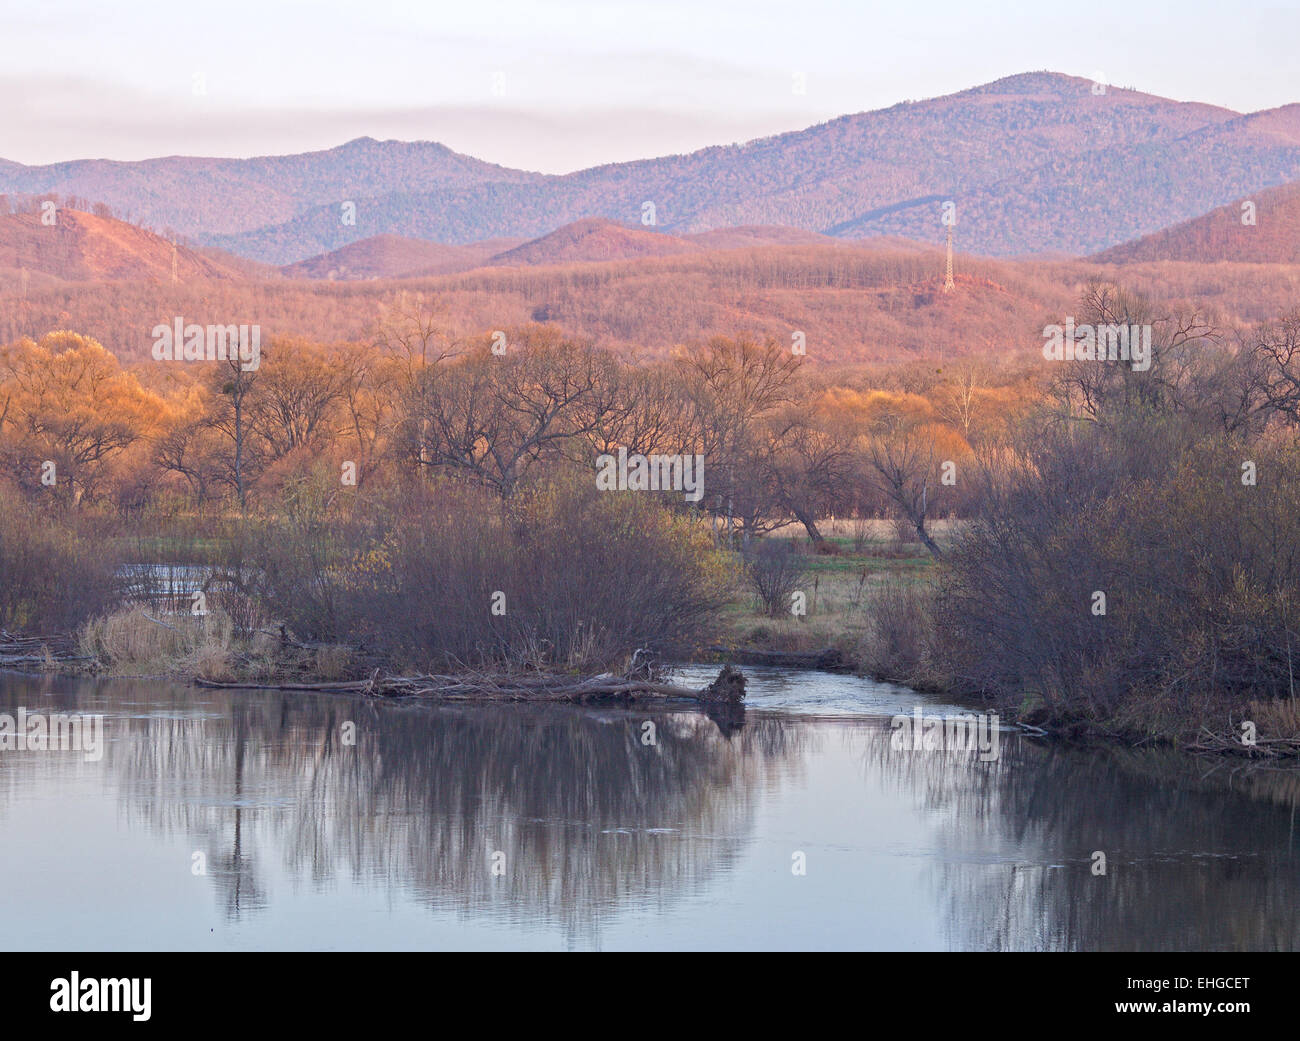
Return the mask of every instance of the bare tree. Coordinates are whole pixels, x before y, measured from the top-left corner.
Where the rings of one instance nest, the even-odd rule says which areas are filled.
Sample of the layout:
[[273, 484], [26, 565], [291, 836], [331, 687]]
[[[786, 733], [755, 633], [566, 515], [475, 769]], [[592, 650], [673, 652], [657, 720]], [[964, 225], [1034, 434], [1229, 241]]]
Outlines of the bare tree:
[[229, 479], [235, 490], [241, 511], [246, 511], [249, 479], [250, 404], [258, 381], [258, 370], [246, 370], [237, 355], [231, 359], [217, 363], [214, 381], [219, 398], [226, 405], [215, 410], [212, 420], [213, 427], [225, 435], [233, 447], [233, 456], [229, 465]]
[[[399, 361], [404, 377], [404, 389], [420, 424], [426, 423], [427, 401], [435, 371], [441, 363], [462, 353], [462, 345], [448, 333], [439, 317], [440, 309], [436, 302], [426, 304], [419, 294], [413, 301], [404, 290], [388, 307], [377, 328], [374, 337], [374, 345]], [[419, 462], [422, 467], [430, 464], [424, 452], [428, 432], [427, 426], [421, 425], [418, 431]]]
[[603, 351], [561, 340], [552, 330], [521, 336], [519, 345], [506, 356], [496, 357], [485, 350], [445, 367], [426, 395], [410, 403], [416, 411], [408, 436], [417, 438], [416, 454], [423, 465], [442, 468], [470, 477], [494, 489], [503, 499], [512, 496], [526, 472], [538, 459], [559, 453], [565, 443], [592, 433], [616, 406], [608, 392], [613, 377], [614, 359]]
[[984, 380], [983, 366], [975, 360], [966, 360], [948, 367], [953, 373], [942, 385], [936, 397], [936, 404], [943, 418], [962, 433], [963, 437], [970, 442], [978, 395]]
[[1292, 425], [1300, 424], [1300, 308], [1283, 317], [1279, 323], [1262, 327], [1257, 335], [1253, 354], [1263, 362], [1262, 389], [1264, 400], [1268, 409], [1283, 416]]
[[888, 431], [872, 439], [867, 452], [868, 471], [876, 487], [894, 506], [905, 520], [913, 526], [919, 539], [936, 559], [942, 555], [940, 549], [927, 529], [928, 513], [930, 506], [930, 483], [936, 471], [936, 459], [933, 441], [917, 430], [902, 428]]
[[825, 540], [817, 525], [818, 516], [851, 504], [852, 459], [847, 440], [823, 429], [809, 418], [805, 409], [792, 409], [771, 429], [766, 465], [777, 505], [801, 523], [814, 545], [821, 545]]

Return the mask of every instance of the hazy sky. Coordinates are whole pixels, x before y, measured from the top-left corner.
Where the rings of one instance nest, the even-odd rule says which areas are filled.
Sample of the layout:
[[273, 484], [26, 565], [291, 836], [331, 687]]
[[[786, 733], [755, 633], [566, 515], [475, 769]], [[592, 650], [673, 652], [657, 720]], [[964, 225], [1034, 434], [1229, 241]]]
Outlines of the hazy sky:
[[253, 155], [328, 148], [358, 136], [434, 140], [493, 162], [551, 172], [744, 140], [805, 126], [834, 116], [952, 92], [1019, 72], [1048, 69], [1168, 96], [1249, 111], [1299, 101], [1300, 0], [1078, 0], [922, 0], [622, 0], [596, 4], [558, 0], [409, 0], [224, 0], [220, 3], [59, 0], [3, 0], [4, 62], [0, 69], [0, 157], [32, 164], [87, 157], [134, 159], [166, 154]]

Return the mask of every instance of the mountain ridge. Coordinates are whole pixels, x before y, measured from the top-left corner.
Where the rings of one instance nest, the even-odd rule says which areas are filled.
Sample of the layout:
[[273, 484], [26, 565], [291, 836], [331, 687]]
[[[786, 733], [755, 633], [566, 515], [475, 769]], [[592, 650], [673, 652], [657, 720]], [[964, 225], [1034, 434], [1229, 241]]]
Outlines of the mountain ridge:
[[[381, 234], [461, 246], [496, 238], [536, 239], [582, 219], [602, 219], [680, 236], [747, 225], [780, 225], [848, 239], [885, 235], [941, 244], [940, 205], [956, 202], [958, 247], [990, 256], [1060, 253], [1090, 255], [1207, 212], [1218, 205], [1300, 177], [1300, 104], [1249, 113], [1108, 86], [1097, 92], [1089, 79], [1042, 71], [1016, 74], [948, 95], [839, 116], [816, 125], [751, 141], [553, 175], [512, 169], [462, 155], [436, 142], [402, 142], [362, 137], [319, 152], [241, 160], [162, 159], [127, 165], [88, 159], [36, 169], [0, 162], [0, 192], [68, 191], [187, 234], [201, 243], [268, 263], [287, 266]], [[343, 202], [355, 204], [355, 224], [340, 214]], [[184, 189], [181, 174], [197, 179]]]

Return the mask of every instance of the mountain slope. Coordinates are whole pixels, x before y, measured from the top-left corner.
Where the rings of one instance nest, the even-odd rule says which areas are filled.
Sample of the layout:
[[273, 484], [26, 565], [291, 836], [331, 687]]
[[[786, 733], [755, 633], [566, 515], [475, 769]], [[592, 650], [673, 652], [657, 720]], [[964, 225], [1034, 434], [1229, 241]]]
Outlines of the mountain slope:
[[492, 331], [546, 321], [573, 335], [636, 357], [663, 357], [680, 344], [745, 333], [789, 343], [794, 332], [803, 332], [809, 360], [818, 364], [947, 355], [1042, 346], [1039, 329], [1077, 296], [1070, 278], [1032, 266], [959, 257], [956, 294], [942, 293], [942, 252], [899, 254], [832, 244], [711, 250], [578, 264], [495, 266], [420, 281], [311, 282], [292, 280], [179, 284], [125, 283], [32, 287], [25, 296], [0, 272], [0, 343], [62, 327], [84, 331], [124, 358], [146, 358], [151, 342], [140, 334], [164, 315], [181, 315], [200, 324], [256, 315], [265, 344], [282, 335], [325, 341], [370, 340], [401, 291], [415, 307], [437, 307], [439, 322], [454, 338], [467, 340]]
[[[941, 204], [955, 200], [961, 248], [997, 256], [1041, 252], [1086, 254], [1204, 212], [1246, 192], [1300, 177], [1300, 143], [1289, 136], [1291, 117], [1285, 110], [1245, 117], [1229, 110], [1110, 88], [1097, 96], [1090, 81], [1048, 73], [1020, 75], [950, 96], [840, 118], [796, 133], [695, 153], [600, 167], [559, 177], [509, 183], [485, 182], [428, 194], [407, 191], [366, 201], [367, 218], [377, 227], [416, 237], [458, 242], [503, 235], [542, 236], [560, 225], [591, 216], [636, 223], [646, 202], [653, 203], [657, 229], [679, 234], [747, 224], [779, 224], [850, 238], [879, 234], [942, 242]], [[281, 255], [310, 242], [335, 242], [343, 237], [333, 207], [320, 207], [287, 223], [217, 241], [238, 252]]]
[[[38, 213], [0, 214], [0, 270], [24, 270], [64, 281], [96, 281], [119, 280], [170, 282], [173, 275], [173, 243], [151, 232], [117, 220], [65, 208], [57, 210], [56, 223], [47, 227]], [[175, 275], [179, 282], [239, 278], [239, 273], [218, 260], [179, 245], [175, 249]]]
[[[1298, 182], [1256, 193], [1248, 200], [1241, 200], [1215, 209], [1204, 215], [1100, 253], [1093, 258], [1099, 262], [1122, 263], [1156, 261], [1277, 263], [1300, 264], [1300, 186]], [[1244, 202], [1254, 203], [1254, 224], [1243, 224]]]
[[[117, 214], [157, 227], [167, 227], [189, 237], [209, 239], [282, 223], [310, 208], [328, 204], [333, 221], [352, 232], [348, 241], [375, 234], [378, 229], [367, 230], [366, 213], [359, 200], [404, 191], [441, 191], [489, 181], [535, 181], [542, 175], [508, 169], [463, 155], [435, 142], [378, 141], [365, 137], [328, 150], [304, 154], [237, 159], [170, 157], [131, 162], [84, 160], [32, 167], [0, 162], [0, 193], [71, 196], [107, 203]], [[341, 205], [345, 201], [357, 202], [356, 225], [343, 225]]]
[[494, 266], [530, 266], [635, 259], [698, 251], [704, 247], [677, 237], [601, 219], [587, 219], [568, 224], [548, 234], [493, 257], [489, 263]]
[[721, 228], [679, 236], [682, 240], [696, 244], [707, 249], [746, 248], [777, 245], [805, 245], [828, 244], [835, 242], [831, 237], [797, 228], [774, 225], [748, 225], [744, 226]]

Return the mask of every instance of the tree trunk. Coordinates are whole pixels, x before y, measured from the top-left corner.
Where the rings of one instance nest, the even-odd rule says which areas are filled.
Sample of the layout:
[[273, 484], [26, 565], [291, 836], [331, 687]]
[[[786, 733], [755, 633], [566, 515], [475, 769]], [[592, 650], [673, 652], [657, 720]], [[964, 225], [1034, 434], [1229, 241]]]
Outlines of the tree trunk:
[[823, 545], [825, 541], [817, 526], [815, 517], [805, 509], [795, 507], [792, 511], [797, 519], [804, 527], [813, 545], [819, 547]]

